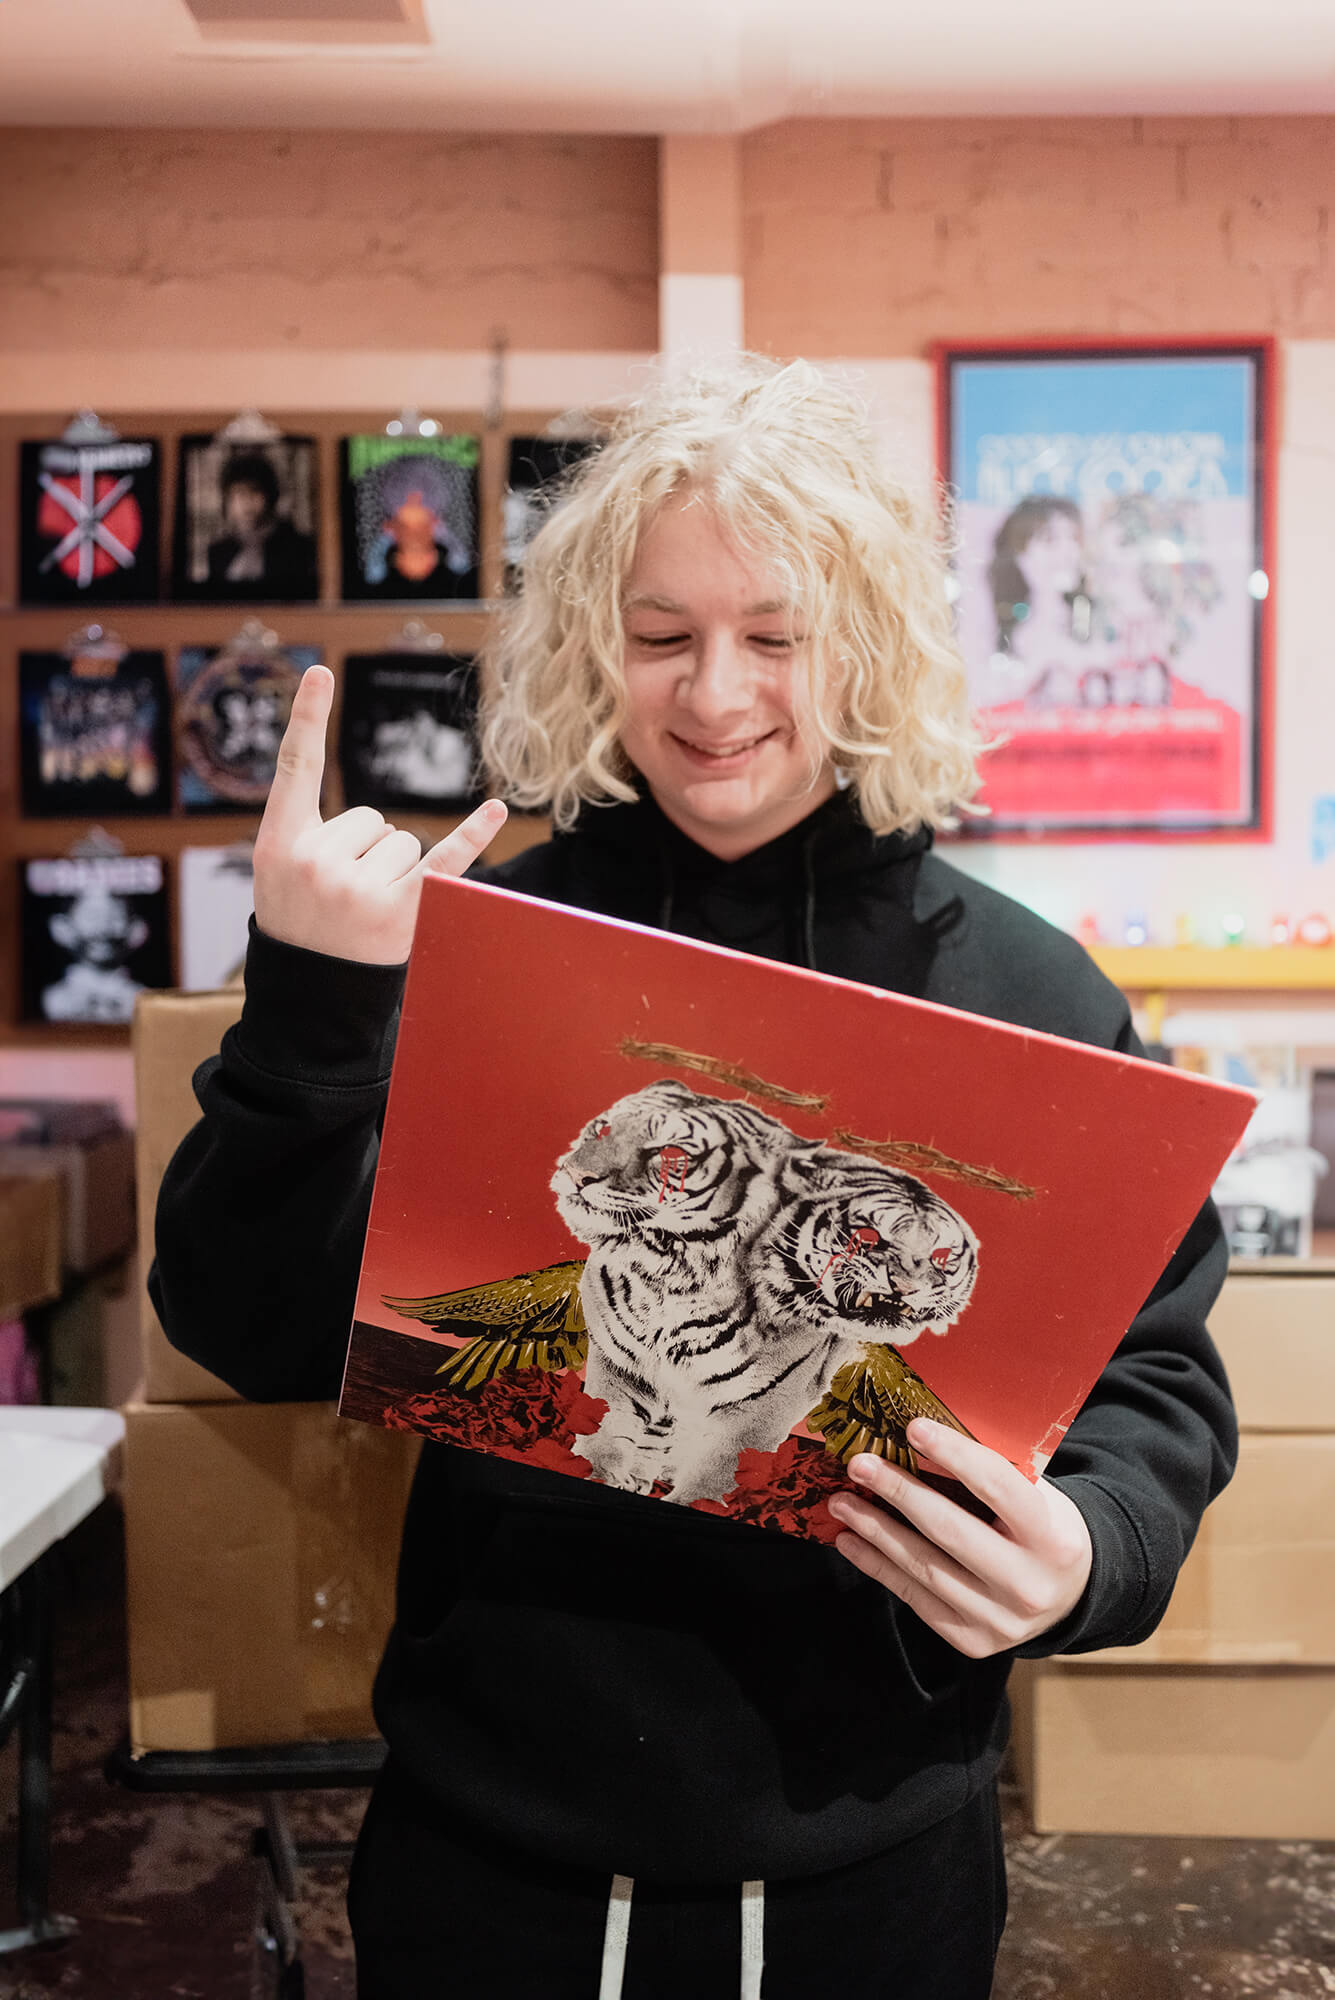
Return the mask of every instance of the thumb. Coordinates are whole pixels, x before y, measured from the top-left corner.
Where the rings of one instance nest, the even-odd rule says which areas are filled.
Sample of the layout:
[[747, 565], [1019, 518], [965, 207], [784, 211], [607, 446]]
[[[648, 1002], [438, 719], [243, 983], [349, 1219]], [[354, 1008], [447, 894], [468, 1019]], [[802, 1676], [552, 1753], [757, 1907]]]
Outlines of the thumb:
[[508, 817], [505, 805], [500, 800], [488, 800], [421, 857], [415, 871], [419, 876], [431, 873], [459, 876], [466, 871], [490, 843]]

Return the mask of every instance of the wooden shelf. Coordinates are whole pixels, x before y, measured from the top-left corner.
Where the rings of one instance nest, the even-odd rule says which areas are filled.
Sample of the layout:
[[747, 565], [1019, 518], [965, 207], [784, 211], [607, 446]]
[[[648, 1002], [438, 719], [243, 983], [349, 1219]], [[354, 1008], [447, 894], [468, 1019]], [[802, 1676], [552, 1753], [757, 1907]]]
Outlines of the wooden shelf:
[[1172, 990], [1199, 991], [1335, 991], [1335, 947], [1289, 946], [1263, 947], [1234, 946], [1214, 949], [1197, 947], [1162, 948], [1100, 945], [1091, 948], [1091, 955], [1104, 973], [1124, 991]]

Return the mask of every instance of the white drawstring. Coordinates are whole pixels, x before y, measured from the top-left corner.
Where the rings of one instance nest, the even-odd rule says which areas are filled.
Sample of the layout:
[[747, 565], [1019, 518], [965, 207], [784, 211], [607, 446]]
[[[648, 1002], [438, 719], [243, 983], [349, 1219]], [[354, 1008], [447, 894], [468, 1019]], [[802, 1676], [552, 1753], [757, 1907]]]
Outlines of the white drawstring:
[[[633, 1878], [617, 1875], [612, 1880], [606, 1921], [598, 2000], [622, 2000], [633, 1885]], [[739, 2000], [762, 2000], [762, 1982], [764, 1959], [764, 1881], [744, 1881], [741, 1892], [741, 1963]]]
[[633, 1878], [618, 1875], [613, 1877], [608, 1905], [598, 2000], [621, 2000], [626, 1957], [633, 1885]]
[[742, 1946], [740, 2000], [761, 2000], [761, 1985], [764, 1961], [764, 1883], [760, 1880], [743, 1882], [741, 1894], [741, 1942]]

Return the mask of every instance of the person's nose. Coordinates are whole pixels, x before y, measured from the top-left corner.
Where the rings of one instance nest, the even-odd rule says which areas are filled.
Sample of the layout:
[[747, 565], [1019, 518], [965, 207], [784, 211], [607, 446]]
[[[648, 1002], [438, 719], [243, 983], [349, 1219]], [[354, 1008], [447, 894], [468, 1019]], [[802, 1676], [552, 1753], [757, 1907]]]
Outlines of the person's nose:
[[684, 675], [679, 692], [683, 705], [701, 722], [716, 725], [746, 714], [752, 704], [752, 669], [743, 649], [730, 632], [705, 629], [691, 655], [688, 672]]

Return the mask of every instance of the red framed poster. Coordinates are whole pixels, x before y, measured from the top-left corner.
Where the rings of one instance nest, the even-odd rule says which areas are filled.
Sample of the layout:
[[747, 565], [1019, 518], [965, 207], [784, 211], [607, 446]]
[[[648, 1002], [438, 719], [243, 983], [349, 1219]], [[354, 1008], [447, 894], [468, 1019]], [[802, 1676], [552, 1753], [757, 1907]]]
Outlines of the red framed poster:
[[983, 760], [983, 817], [967, 822], [969, 835], [1267, 837], [1269, 829], [1270, 647], [1273, 604], [1273, 349], [1267, 340], [1203, 340], [1169, 344], [1114, 341], [1056, 346], [951, 346], [938, 349], [940, 468], [954, 498], [956, 627], [976, 708], [992, 743]]

